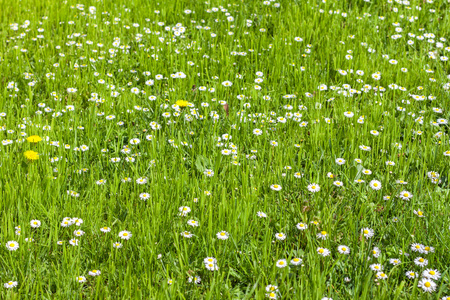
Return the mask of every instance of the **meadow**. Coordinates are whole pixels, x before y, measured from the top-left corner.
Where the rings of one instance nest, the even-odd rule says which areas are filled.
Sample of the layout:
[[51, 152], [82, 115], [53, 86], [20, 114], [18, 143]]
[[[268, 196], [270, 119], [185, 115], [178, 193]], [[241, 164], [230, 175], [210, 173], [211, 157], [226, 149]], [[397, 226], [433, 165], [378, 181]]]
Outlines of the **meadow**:
[[449, 1], [427, 0], [319, 0], [214, 0], [202, 1], [180, 0], [61, 0], [0, 0], [0, 158], [0, 299], [430, 299], [450, 299], [450, 137]]

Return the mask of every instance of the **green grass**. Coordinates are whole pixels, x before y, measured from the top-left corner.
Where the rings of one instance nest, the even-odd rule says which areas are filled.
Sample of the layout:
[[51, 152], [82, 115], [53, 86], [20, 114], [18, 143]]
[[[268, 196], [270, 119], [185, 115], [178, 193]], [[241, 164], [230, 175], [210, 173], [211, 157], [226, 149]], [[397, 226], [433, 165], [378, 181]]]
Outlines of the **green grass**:
[[[82, 8], [76, 1], [26, 0], [11, 2], [0, 0], [0, 118], [1, 134], [0, 201], [0, 283], [17, 282], [17, 287], [0, 289], [0, 299], [265, 299], [267, 285], [279, 286], [273, 297], [284, 299], [440, 299], [449, 294], [450, 224], [449, 140], [450, 78], [448, 37], [450, 29], [447, 1], [399, 3], [392, 1], [267, 1], [268, 5], [261, 1], [84, 1]], [[418, 285], [426, 269], [439, 270], [435, 291], [427, 293]], [[203, 261], [207, 256], [216, 258], [218, 270], [209, 272]], [[435, 252], [419, 253], [411, 250], [412, 243], [433, 247]], [[388, 279], [380, 279], [370, 265], [381, 264]], [[65, 217], [82, 219], [83, 223], [61, 226]], [[177, 100], [187, 100], [193, 107], [172, 108]], [[28, 149], [40, 154], [34, 162], [23, 155]], [[374, 229], [374, 237], [364, 238], [362, 228]], [[320, 246], [329, 250], [331, 255], [322, 258], [317, 251]], [[34, 144], [25, 139], [36, 134], [44, 140]], [[423, 268], [413, 261], [420, 256], [429, 261]], [[339, 254], [338, 245], [347, 245], [350, 255]], [[7, 241], [16, 241], [20, 248], [10, 252]], [[307, 187], [316, 182], [321, 191], [312, 194]], [[378, 190], [369, 187], [372, 180], [378, 180], [383, 187]], [[399, 197], [403, 190], [413, 195], [409, 202]], [[123, 241], [118, 233], [127, 230], [133, 236]], [[180, 215], [179, 208], [187, 205], [191, 211], [185, 216]], [[413, 271], [420, 277], [409, 280], [405, 272]], [[302, 232], [295, 227], [301, 221], [309, 227]], [[226, 241], [216, 237], [220, 231], [229, 233]], [[199, 284], [189, 282], [190, 275], [202, 278]], [[289, 263], [294, 257], [303, 259], [297, 267]], [[286, 259], [289, 267], [276, 267], [280, 259]], [[30, 220], [40, 220], [40, 227], [32, 228]], [[287, 235], [283, 241], [275, 239], [278, 232]], [[177, 72], [183, 72], [186, 78], [171, 78]], [[100, 276], [89, 276], [91, 270], [101, 270]], [[323, 240], [316, 236], [324, 230], [328, 237]], [[194, 235], [189, 239], [181, 235], [186, 230]], [[188, 220], [195, 220], [199, 227], [188, 226]], [[379, 248], [380, 256], [373, 257], [374, 246]], [[73, 234], [77, 229], [85, 233], [78, 238]], [[437, 172], [435, 184], [428, 172]], [[77, 276], [86, 276], [86, 282], [77, 282]], [[397, 265], [390, 264], [390, 258], [402, 261]], [[271, 185], [281, 185], [281, 191], [272, 190]], [[137, 184], [138, 178], [146, 178], [146, 184]], [[336, 164], [339, 157], [347, 161], [342, 165]], [[205, 170], [213, 170], [214, 176], [206, 176]], [[113, 248], [114, 242], [121, 242], [122, 248]], [[77, 247], [68, 242], [77, 238]], [[99, 231], [106, 226], [111, 232]]]

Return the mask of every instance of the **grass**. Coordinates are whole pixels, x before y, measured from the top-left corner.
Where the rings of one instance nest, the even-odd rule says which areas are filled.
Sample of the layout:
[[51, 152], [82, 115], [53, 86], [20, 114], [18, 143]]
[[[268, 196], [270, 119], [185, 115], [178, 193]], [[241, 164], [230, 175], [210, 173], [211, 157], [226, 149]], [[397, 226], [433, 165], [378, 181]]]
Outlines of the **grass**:
[[[83, 7], [75, 1], [25, 0], [12, 3], [0, 0], [0, 84], [1, 165], [0, 188], [0, 278], [9, 288], [0, 290], [1, 299], [261, 299], [269, 297], [287, 299], [443, 299], [449, 292], [449, 204], [449, 81], [448, 4], [443, 1], [413, 1], [400, 4], [394, 1], [174, 1], [83, 1]], [[204, 258], [215, 257], [214, 272], [206, 268]], [[438, 270], [440, 277], [433, 279], [423, 271]], [[372, 238], [363, 237], [364, 227], [374, 231]], [[349, 255], [339, 254], [340, 244], [351, 250]], [[318, 252], [319, 246], [331, 252], [324, 258]], [[34, 143], [26, 140], [35, 134], [43, 140]], [[186, 100], [190, 106], [174, 106], [178, 100]], [[23, 155], [29, 149], [38, 153], [38, 157]], [[418, 257], [426, 258], [428, 265], [419, 266]], [[374, 264], [381, 264], [383, 272], [372, 271]], [[317, 184], [321, 191], [311, 193], [311, 184]], [[10, 241], [18, 242], [19, 248], [11, 251]], [[419, 277], [410, 279], [405, 272], [412, 271]], [[419, 252], [412, 250], [412, 244], [421, 244]], [[92, 270], [101, 270], [98, 276], [88, 275]], [[299, 231], [298, 224], [303, 223], [309, 228]], [[325, 230], [326, 240], [317, 236]], [[276, 286], [270, 295], [268, 284]], [[220, 239], [222, 230], [229, 239]], [[200, 226], [189, 226], [190, 219]], [[286, 237], [278, 241], [276, 233]], [[32, 220], [41, 225], [34, 229]], [[182, 207], [190, 211], [183, 216]]]

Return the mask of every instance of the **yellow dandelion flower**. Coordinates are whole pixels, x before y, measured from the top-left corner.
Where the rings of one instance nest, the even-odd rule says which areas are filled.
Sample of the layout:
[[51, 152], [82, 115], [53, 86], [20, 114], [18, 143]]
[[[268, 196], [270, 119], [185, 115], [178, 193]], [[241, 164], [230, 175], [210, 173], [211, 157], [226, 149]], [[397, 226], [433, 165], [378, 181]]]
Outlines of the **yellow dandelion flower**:
[[26, 140], [31, 143], [37, 143], [43, 140], [42, 139], [42, 138], [37, 135], [31, 135], [33, 136], [29, 136]]
[[185, 107], [187, 107], [190, 103], [188, 101], [184, 100], [178, 100], [174, 103], [177, 105], [182, 108]]
[[26, 158], [31, 161], [34, 161], [39, 159], [39, 154], [37, 152], [30, 150], [26, 151], [24, 153], [25, 158]]

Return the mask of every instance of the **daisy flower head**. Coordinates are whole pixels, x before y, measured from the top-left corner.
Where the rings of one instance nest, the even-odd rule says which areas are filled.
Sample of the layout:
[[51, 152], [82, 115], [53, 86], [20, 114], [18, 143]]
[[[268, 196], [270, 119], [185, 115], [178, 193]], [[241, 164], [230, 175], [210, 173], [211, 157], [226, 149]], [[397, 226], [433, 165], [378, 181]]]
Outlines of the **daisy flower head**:
[[14, 281], [10, 281], [6, 283], [5, 282], [4, 287], [8, 289], [16, 287], [18, 284], [18, 282]]
[[382, 185], [380, 181], [377, 180], [373, 180], [369, 182], [369, 186], [374, 190], [380, 190], [382, 187]]
[[423, 290], [425, 292], [430, 292], [430, 293], [435, 291], [437, 287], [437, 284], [432, 280], [427, 278], [423, 278], [420, 280], [419, 281], [417, 286]]
[[297, 229], [301, 230], [302, 231], [307, 229], [308, 227], [308, 225], [304, 223], [299, 223], [297, 224], [296, 225]]
[[111, 228], [107, 227], [104, 227], [100, 228], [100, 231], [106, 233], [110, 232], [111, 230]]
[[124, 231], [119, 232], [118, 236], [122, 239], [124, 240], [128, 240], [132, 237], [132, 233], [128, 231], [124, 230]]
[[378, 280], [379, 279], [384, 280], [388, 278], [388, 276], [383, 272], [377, 272], [375, 276]]
[[328, 236], [328, 233], [326, 231], [322, 231], [318, 233], [316, 234], [318, 235], [316, 235], [318, 239], [326, 240]]
[[281, 185], [275, 184], [274, 184], [270, 186], [271, 189], [275, 191], [280, 191], [282, 189]]
[[279, 268], [284, 268], [288, 265], [286, 259], [281, 259], [276, 262], [276, 266]]
[[216, 235], [218, 239], [223, 240], [227, 240], [229, 237], [229, 233], [225, 231], [221, 231], [216, 234]]
[[439, 280], [441, 276], [441, 274], [438, 270], [434, 269], [427, 269], [422, 272], [422, 277], [427, 278], [434, 280]]
[[422, 257], [417, 257], [414, 261], [415, 264], [420, 267], [424, 267], [428, 265], [428, 260]]
[[413, 196], [414, 195], [410, 192], [405, 190], [399, 193], [399, 198], [403, 199], [404, 200], [409, 201]]
[[291, 259], [290, 263], [295, 266], [299, 265], [304, 261], [300, 258], [296, 258], [298, 257]]
[[326, 248], [318, 247], [317, 249], [317, 253], [322, 256], [325, 257], [329, 255], [330, 255], [330, 251], [327, 249]]
[[258, 217], [262, 218], [266, 218], [267, 216], [264, 212], [258, 211], [257, 214]]
[[338, 245], [338, 249], [337, 247], [339, 253], [341, 254], [345, 254], [346, 255], [350, 254], [350, 248], [348, 246], [344, 245], [340, 245], [339, 247]]
[[275, 237], [277, 240], [281, 240], [281, 241], [286, 239], [286, 235], [283, 233], [277, 233], [276, 232]]
[[419, 275], [419, 274], [413, 271], [410, 270], [405, 273], [406, 277], [410, 279], [414, 279], [418, 277]]
[[8, 241], [6, 244], [7, 249], [10, 251], [16, 251], [19, 247], [19, 243], [15, 241]]
[[365, 228], [361, 229], [361, 233], [367, 238], [370, 238], [374, 236], [374, 230], [370, 228]]
[[371, 270], [379, 272], [379, 271], [383, 270], [383, 266], [380, 264], [373, 264], [369, 266]]
[[102, 273], [101, 272], [100, 270], [92, 270], [91, 272], [90, 270], [88, 274], [91, 276], [98, 276]]
[[76, 279], [79, 283], [83, 283], [86, 282], [86, 277], [82, 276], [77, 276]]
[[307, 188], [310, 192], [315, 193], [320, 191], [320, 186], [318, 184], [314, 183], [310, 184], [309, 184]]
[[41, 222], [38, 220], [31, 220], [30, 222], [30, 226], [33, 228], [39, 228], [41, 226]]

